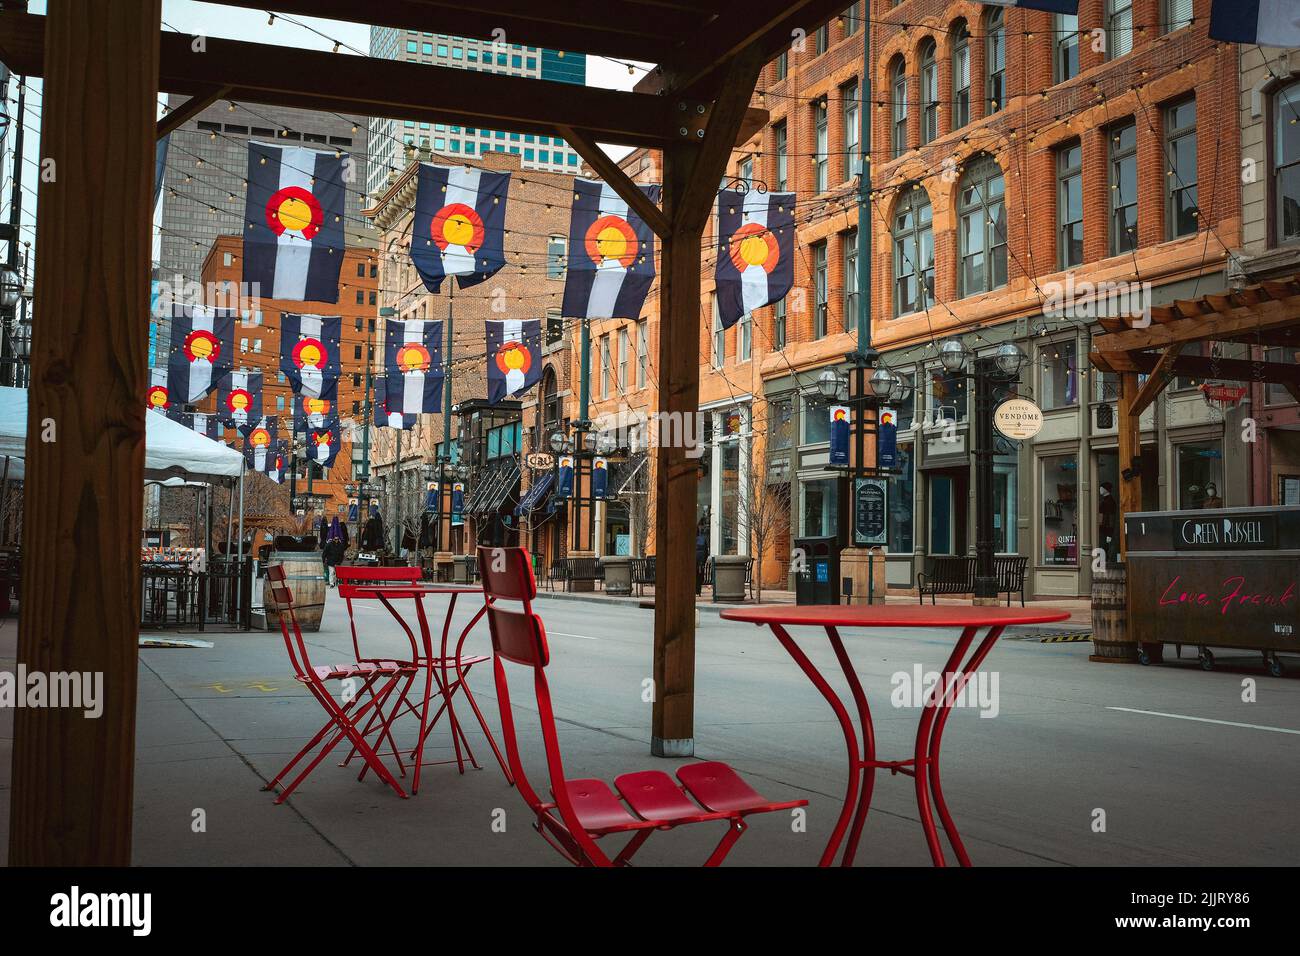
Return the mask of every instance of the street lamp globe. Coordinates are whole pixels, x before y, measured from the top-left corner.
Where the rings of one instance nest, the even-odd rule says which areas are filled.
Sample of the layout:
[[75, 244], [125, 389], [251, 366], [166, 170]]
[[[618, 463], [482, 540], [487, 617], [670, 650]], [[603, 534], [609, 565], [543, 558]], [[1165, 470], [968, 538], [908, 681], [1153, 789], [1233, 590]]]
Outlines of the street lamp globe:
[[1007, 342], [999, 346], [994, 355], [995, 363], [1001, 373], [1009, 378], [1017, 376], [1023, 366], [1025, 359], [1024, 353], [1012, 342]]
[[885, 366], [880, 366], [871, 374], [870, 383], [873, 395], [886, 401], [891, 401], [897, 397], [897, 390], [900, 383], [894, 372]]
[[549, 444], [552, 451], [557, 454], [563, 451], [565, 443], [564, 435], [561, 432], [557, 431], [551, 434], [549, 438]]
[[818, 378], [817, 383], [819, 390], [826, 399], [831, 400], [837, 398], [840, 392], [841, 381], [838, 373], [833, 369], [828, 368], [821, 373]]
[[597, 451], [602, 455], [607, 455], [614, 451], [617, 446], [617, 443], [613, 435], [602, 432], [597, 437]]
[[944, 369], [951, 373], [959, 372], [964, 368], [968, 355], [968, 351], [961, 341], [957, 339], [948, 339], [939, 348], [939, 360]]

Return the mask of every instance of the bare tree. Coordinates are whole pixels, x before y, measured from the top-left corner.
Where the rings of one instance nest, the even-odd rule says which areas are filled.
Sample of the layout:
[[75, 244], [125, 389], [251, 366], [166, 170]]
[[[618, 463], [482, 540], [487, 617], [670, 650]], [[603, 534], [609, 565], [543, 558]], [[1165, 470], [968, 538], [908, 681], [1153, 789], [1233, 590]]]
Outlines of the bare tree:
[[644, 557], [648, 545], [650, 526], [652, 520], [651, 497], [651, 463], [648, 456], [641, 461], [632, 475], [624, 481], [621, 489], [616, 489], [619, 498], [627, 504], [631, 528], [631, 548], [634, 557]]
[[747, 481], [737, 497], [738, 509], [743, 522], [747, 525], [756, 562], [754, 581], [757, 602], [762, 601], [764, 560], [767, 549], [789, 534], [791, 527], [791, 499], [789, 483], [768, 483], [761, 469], [750, 467]]

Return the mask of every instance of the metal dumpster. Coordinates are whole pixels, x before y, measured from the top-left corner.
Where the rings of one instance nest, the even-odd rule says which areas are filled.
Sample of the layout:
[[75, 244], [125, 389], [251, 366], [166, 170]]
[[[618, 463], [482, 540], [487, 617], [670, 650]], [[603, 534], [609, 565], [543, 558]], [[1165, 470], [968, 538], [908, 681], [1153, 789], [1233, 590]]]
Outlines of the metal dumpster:
[[1133, 640], [1139, 643], [1139, 663], [1158, 660], [1163, 644], [1197, 646], [1202, 668], [1212, 670], [1215, 660], [1211, 647], [1260, 652], [1270, 673], [1280, 677], [1284, 667], [1278, 653], [1300, 653], [1300, 506], [1269, 506], [1126, 514], [1129, 622]]

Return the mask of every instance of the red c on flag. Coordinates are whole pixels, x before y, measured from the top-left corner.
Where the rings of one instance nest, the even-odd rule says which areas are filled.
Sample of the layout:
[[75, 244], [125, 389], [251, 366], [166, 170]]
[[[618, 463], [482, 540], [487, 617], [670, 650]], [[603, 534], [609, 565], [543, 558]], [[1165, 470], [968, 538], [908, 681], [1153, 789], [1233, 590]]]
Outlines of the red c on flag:
[[319, 340], [313, 337], [304, 337], [292, 348], [291, 355], [293, 361], [298, 368], [309, 366], [315, 368], [321, 368], [326, 362], [326, 350], [324, 344]]
[[625, 268], [630, 267], [637, 257], [639, 241], [634, 231], [628, 222], [620, 216], [608, 215], [599, 218], [587, 229], [585, 237], [585, 248], [588, 255], [598, 266], [611, 259], [616, 260]]
[[277, 237], [287, 231], [298, 232], [307, 240], [313, 239], [320, 230], [323, 220], [323, 211], [319, 202], [311, 192], [298, 186], [288, 186], [276, 191], [267, 202], [265, 212], [268, 225]]
[[167, 390], [164, 386], [155, 385], [150, 388], [147, 393], [147, 406], [154, 409], [163, 408], [167, 408], [169, 404]]
[[482, 219], [472, 207], [462, 203], [450, 203], [442, 208], [432, 219], [430, 229], [432, 241], [437, 245], [440, 251], [445, 251], [449, 245], [465, 247], [470, 253], [476, 252], [483, 244], [485, 231]]
[[183, 352], [189, 362], [193, 363], [201, 359], [214, 363], [220, 352], [220, 341], [213, 333], [203, 329], [195, 329], [188, 334], [183, 345]]
[[520, 371], [526, 375], [531, 366], [532, 356], [529, 350], [521, 343], [517, 341], [511, 341], [503, 344], [496, 352], [495, 361], [502, 373], [507, 375], [512, 371]]
[[743, 273], [746, 269], [756, 266], [763, 268], [767, 273], [771, 274], [779, 262], [779, 247], [775, 237], [770, 229], [758, 223], [748, 223], [735, 231], [730, 238], [729, 243], [731, 259], [737, 270]]
[[395, 356], [397, 365], [401, 372], [405, 373], [422, 372], [428, 371], [431, 365], [431, 356], [428, 350], [418, 343], [407, 343], [398, 348]]

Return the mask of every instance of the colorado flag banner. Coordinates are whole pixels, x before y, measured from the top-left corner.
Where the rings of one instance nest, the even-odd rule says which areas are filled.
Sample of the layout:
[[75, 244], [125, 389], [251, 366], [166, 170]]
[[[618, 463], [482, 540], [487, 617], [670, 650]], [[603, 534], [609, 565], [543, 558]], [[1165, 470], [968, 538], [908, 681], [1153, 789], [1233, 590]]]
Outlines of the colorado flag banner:
[[419, 165], [416, 203], [412, 225], [411, 258], [428, 290], [437, 294], [444, 278], [456, 275], [460, 289], [485, 281], [505, 264], [504, 237], [505, 214], [510, 174], [465, 167], [448, 167], [423, 163]]
[[723, 328], [729, 328], [746, 313], [781, 300], [789, 291], [793, 283], [794, 217], [795, 194], [747, 192], [723, 190], [718, 193], [719, 243], [715, 273], [719, 314]]
[[331, 467], [341, 448], [342, 440], [342, 426], [337, 416], [331, 416], [321, 428], [312, 428], [307, 431], [307, 449], [309, 460], [327, 468]]
[[1209, 36], [1214, 39], [1243, 44], [1284, 47], [1300, 46], [1300, 6], [1293, 0], [1212, 0]]
[[172, 304], [172, 342], [181, 344], [173, 345], [168, 364], [167, 388], [170, 402], [191, 405], [205, 398], [233, 368], [235, 310]]
[[244, 456], [250, 470], [264, 473], [269, 471], [271, 466], [275, 464], [276, 452], [278, 445], [278, 424], [276, 418], [263, 416], [245, 433]]
[[230, 373], [223, 381], [218, 390], [216, 414], [224, 425], [244, 430], [262, 417], [263, 372], [259, 370], [238, 370]]
[[374, 379], [373, 422], [375, 427], [390, 427], [405, 430], [409, 430], [415, 426], [418, 416], [411, 414], [404, 415], [397, 412], [390, 412], [387, 400], [386, 378], [381, 377]]
[[[653, 231], [607, 184], [597, 181], [575, 180], [570, 229], [568, 265], [561, 313], [568, 318], [638, 318], [655, 274], [655, 240]], [[652, 185], [639, 187], [652, 202], [659, 202], [660, 186]]]
[[323, 427], [328, 418], [337, 413], [337, 402], [338, 380], [326, 386], [322, 395], [314, 396], [303, 394], [296, 396], [293, 404], [294, 412], [293, 428], [295, 432], [307, 433], [310, 429]]
[[341, 373], [340, 349], [341, 317], [284, 313], [281, 320], [280, 369], [289, 381], [294, 393], [320, 397], [330, 384], [336, 383]]
[[[242, 278], [252, 296], [303, 301], [336, 302], [345, 245], [343, 217], [345, 210], [344, 168], [352, 158], [305, 148], [250, 142], [247, 179]], [[253, 283], [261, 287], [253, 292]]]
[[197, 433], [215, 441], [221, 441], [223, 429], [216, 415], [205, 413], [189, 413], [181, 412], [173, 416], [174, 420]]
[[385, 350], [386, 400], [390, 413], [411, 414], [441, 411], [442, 388], [444, 373], [441, 353], [443, 324], [441, 320], [390, 320], [385, 326]]
[[269, 479], [278, 484], [282, 483], [287, 463], [288, 451], [287, 442], [281, 440], [276, 442], [274, 454], [268, 456], [269, 464], [266, 475]]
[[486, 320], [488, 403], [494, 404], [509, 396], [517, 394], [540, 381], [543, 368], [541, 349], [541, 320]]
[[151, 410], [165, 412], [170, 406], [167, 386], [168, 370], [164, 368], [150, 368], [150, 385], [146, 394], [146, 407]]

